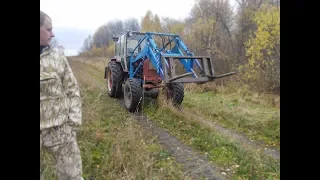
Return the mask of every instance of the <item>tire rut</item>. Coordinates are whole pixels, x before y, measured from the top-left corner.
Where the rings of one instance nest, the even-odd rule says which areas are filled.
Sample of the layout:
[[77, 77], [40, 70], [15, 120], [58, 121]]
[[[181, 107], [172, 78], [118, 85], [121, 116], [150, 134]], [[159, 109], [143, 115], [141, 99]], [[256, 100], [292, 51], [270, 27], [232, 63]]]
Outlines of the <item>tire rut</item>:
[[246, 148], [251, 149], [255, 149], [260, 151], [276, 160], [279, 160], [280, 158], [280, 153], [279, 151], [275, 149], [269, 148], [264, 147], [263, 145], [254, 141], [252, 141], [249, 139], [244, 135], [229, 129], [225, 128], [220, 125], [216, 123], [211, 122], [208, 120], [206, 120], [199, 115], [200, 114], [195, 114], [188, 112], [184, 110], [181, 110], [180, 113], [183, 113], [189, 117], [191, 117], [196, 120], [205, 125], [208, 126], [217, 131], [223, 135], [228, 136], [228, 137], [233, 139], [238, 142], [240, 142], [243, 147]]
[[[193, 151], [192, 148], [186, 145], [181, 142], [174, 136], [173, 136], [167, 131], [155, 125], [151, 119], [149, 119], [141, 113], [132, 113], [133, 116], [144, 129], [152, 133], [152, 135], [156, 136], [161, 145], [174, 157], [177, 162], [183, 165], [184, 171], [188, 173], [192, 177], [196, 178], [203, 177], [206, 179], [215, 180], [221, 180], [226, 178], [221, 175], [218, 167], [209, 162], [205, 156], [200, 154]], [[122, 99], [117, 99], [117, 102], [125, 109], [124, 100]]]

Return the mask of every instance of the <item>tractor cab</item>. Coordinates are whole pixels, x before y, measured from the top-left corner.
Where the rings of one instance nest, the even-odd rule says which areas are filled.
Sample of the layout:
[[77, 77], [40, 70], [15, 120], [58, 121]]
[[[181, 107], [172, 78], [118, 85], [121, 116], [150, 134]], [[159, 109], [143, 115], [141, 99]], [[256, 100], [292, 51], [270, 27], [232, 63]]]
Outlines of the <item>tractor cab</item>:
[[[143, 33], [130, 31], [126, 31], [118, 36], [114, 36], [113, 39], [115, 42], [115, 60], [116, 58], [118, 62], [120, 62], [123, 69], [123, 71], [128, 72], [130, 57], [133, 56], [133, 58], [143, 49], [145, 45], [145, 41], [143, 41], [143, 39], [146, 35]], [[139, 42], [141, 44], [138, 46]]]

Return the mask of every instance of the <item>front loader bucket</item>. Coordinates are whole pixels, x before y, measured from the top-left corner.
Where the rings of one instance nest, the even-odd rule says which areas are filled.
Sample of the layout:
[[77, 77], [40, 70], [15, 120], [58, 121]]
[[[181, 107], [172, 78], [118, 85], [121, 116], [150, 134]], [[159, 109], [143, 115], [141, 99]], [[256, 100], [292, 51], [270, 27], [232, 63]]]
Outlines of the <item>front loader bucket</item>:
[[[214, 75], [214, 71], [212, 63], [211, 58], [207, 56], [165, 56], [165, 55], [161, 57], [162, 66], [164, 77], [165, 84], [166, 83], [179, 83], [177, 82], [186, 83], [204, 83], [206, 82], [213, 81], [216, 79], [228, 76], [230, 76], [236, 73], [237, 72], [232, 72], [216, 76]], [[176, 66], [174, 62], [174, 61], [178, 60], [183, 64], [185, 69], [187, 73], [180, 75], [176, 75]], [[195, 63], [199, 70], [198, 74], [193, 68], [193, 63]]]

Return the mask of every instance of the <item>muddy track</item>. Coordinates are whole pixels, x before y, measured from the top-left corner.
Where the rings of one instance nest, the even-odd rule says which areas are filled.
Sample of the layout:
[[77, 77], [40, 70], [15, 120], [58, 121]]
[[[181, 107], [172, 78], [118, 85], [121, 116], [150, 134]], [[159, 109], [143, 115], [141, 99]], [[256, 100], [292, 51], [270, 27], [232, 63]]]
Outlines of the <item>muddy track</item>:
[[[177, 162], [183, 165], [184, 171], [188, 173], [192, 177], [199, 179], [199, 177], [204, 177], [205, 179], [216, 180], [225, 179], [221, 174], [218, 168], [208, 161], [205, 156], [202, 155], [193, 151], [191, 147], [187, 146], [179, 141], [175, 136], [173, 136], [167, 131], [155, 125], [151, 119], [149, 119], [140, 112], [132, 114], [141, 126], [147, 131], [152, 133], [152, 135], [156, 136], [161, 145], [169, 152], [169, 154], [173, 156]], [[124, 100], [122, 99], [117, 99], [117, 102], [125, 109]]]
[[183, 108], [180, 112], [186, 115], [195, 119], [202, 124], [211, 128], [215, 130], [221, 134], [235, 140], [235, 141], [240, 142], [243, 147], [243, 148], [250, 149], [255, 149], [264, 153], [264, 154], [269, 156], [276, 160], [280, 160], [280, 153], [277, 149], [267, 148], [261, 143], [256, 142], [249, 139], [244, 135], [233, 130], [225, 128], [220, 125], [216, 123], [211, 122], [210, 120], [206, 120], [199, 115], [200, 114], [196, 114], [183, 110]]

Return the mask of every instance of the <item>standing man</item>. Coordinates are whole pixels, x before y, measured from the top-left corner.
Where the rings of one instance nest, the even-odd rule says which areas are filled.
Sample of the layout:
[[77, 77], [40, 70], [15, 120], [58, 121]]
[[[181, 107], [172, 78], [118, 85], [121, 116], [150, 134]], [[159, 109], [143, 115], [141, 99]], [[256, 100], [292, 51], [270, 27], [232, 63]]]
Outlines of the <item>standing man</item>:
[[[82, 107], [79, 86], [65, 56], [49, 46], [51, 40], [54, 36], [52, 29], [52, 22], [50, 17], [40, 10], [40, 152], [42, 147], [52, 153], [56, 163], [57, 176], [59, 180], [82, 180], [82, 162], [76, 138], [76, 131], [82, 122]], [[40, 177], [41, 175], [41, 162], [40, 160]]]

